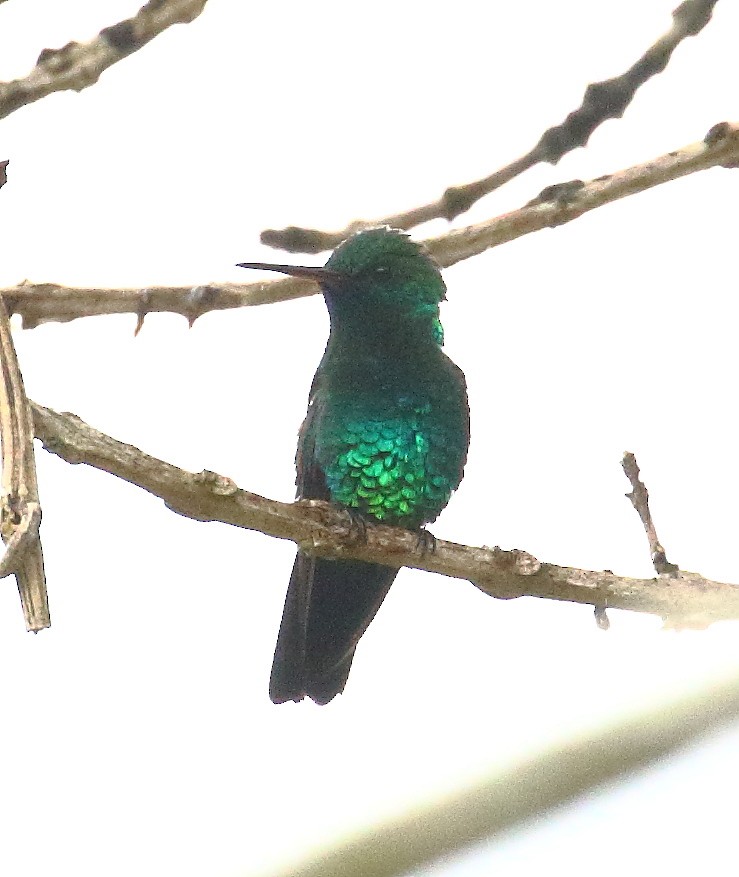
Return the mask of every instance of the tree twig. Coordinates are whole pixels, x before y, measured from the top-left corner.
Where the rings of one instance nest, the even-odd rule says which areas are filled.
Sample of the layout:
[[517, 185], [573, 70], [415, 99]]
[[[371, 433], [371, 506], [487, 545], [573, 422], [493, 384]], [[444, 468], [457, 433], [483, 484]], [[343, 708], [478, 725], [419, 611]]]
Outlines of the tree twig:
[[693, 573], [681, 572], [677, 579], [631, 579], [604, 572], [575, 569], [540, 562], [525, 551], [471, 547], [437, 539], [435, 552], [422, 552], [415, 533], [385, 526], [366, 526], [366, 540], [357, 540], [354, 528], [348, 527], [345, 512], [318, 500], [283, 503], [242, 490], [230, 479], [212, 472], [189, 473], [95, 430], [70, 413], [58, 413], [31, 402], [36, 436], [43, 442], [45, 448], [71, 463], [83, 463], [113, 474], [163, 499], [168, 507], [179, 514], [202, 521], [218, 521], [293, 541], [312, 553], [386, 563], [395, 566], [408, 566], [470, 581], [487, 594], [503, 599], [530, 596], [658, 614], [672, 627], [704, 627], [715, 621], [739, 618], [739, 587], [711, 581]]
[[606, 784], [643, 768], [737, 719], [739, 712], [739, 676], [735, 676], [718, 684], [714, 683], [677, 700], [651, 707], [640, 714], [549, 749], [504, 772], [499, 772], [430, 804], [424, 800], [398, 817], [367, 829], [302, 862], [274, 872], [274, 877], [341, 877], [360, 874], [364, 877], [393, 877], [418, 872], [442, 857], [457, 853], [484, 839], [490, 840], [529, 822]]
[[0, 534], [7, 547], [0, 563], [0, 577], [15, 574], [27, 629], [33, 632], [48, 627], [50, 621], [42, 550], [39, 534], [41, 515], [34, 458], [32, 417], [13, 343], [5, 305], [0, 296], [0, 440], [2, 444], [2, 492], [0, 496]]
[[626, 495], [629, 499], [640, 517], [646, 533], [653, 565], [658, 574], [676, 577], [679, 573], [679, 567], [667, 560], [666, 553], [658, 537], [649, 506], [649, 494], [647, 488], [640, 478], [640, 471], [634, 454], [626, 451], [622, 460], [622, 468], [632, 487], [632, 491]]
[[[441, 267], [447, 267], [530, 233], [564, 224], [607, 204], [690, 174], [713, 167], [736, 167], [739, 162], [739, 123], [722, 122], [712, 127], [703, 140], [649, 161], [584, 183], [578, 180], [548, 187], [534, 200], [520, 209], [482, 223], [456, 230], [424, 242]], [[315, 282], [294, 278], [246, 283], [211, 284], [202, 286], [112, 289], [96, 288], [74, 288], [51, 283], [34, 284], [27, 282], [0, 290], [10, 313], [21, 315], [24, 328], [32, 328], [46, 322], [65, 322], [88, 316], [129, 313], [136, 315], [139, 329], [147, 312], [181, 313], [191, 323], [205, 312], [271, 303], [312, 295], [319, 291]]]
[[33, 70], [23, 78], [0, 84], [0, 120], [22, 107], [55, 92], [67, 90], [80, 91], [96, 83], [100, 76], [106, 69], [137, 50], [174, 24], [191, 22], [202, 12], [207, 0], [150, 0], [134, 16], [102, 30], [97, 37], [86, 43], [70, 42], [60, 49], [43, 49]]
[[408, 211], [369, 222], [355, 221], [339, 232], [327, 232], [294, 226], [279, 230], [267, 229], [261, 235], [261, 243], [292, 252], [316, 253], [334, 248], [349, 235], [363, 227], [385, 224], [407, 230], [435, 218], [444, 218], [450, 221], [468, 210], [479, 200], [535, 165], [544, 162], [555, 164], [568, 152], [586, 144], [593, 132], [607, 119], [621, 117], [641, 86], [651, 78], [665, 69], [675, 49], [686, 37], [698, 34], [710, 20], [717, 0], [685, 0], [673, 12], [673, 22], [670, 30], [652, 45], [636, 63], [620, 76], [588, 85], [580, 107], [568, 115], [564, 122], [546, 131], [532, 150], [512, 163], [484, 178], [465, 185], [448, 188], [439, 200]]

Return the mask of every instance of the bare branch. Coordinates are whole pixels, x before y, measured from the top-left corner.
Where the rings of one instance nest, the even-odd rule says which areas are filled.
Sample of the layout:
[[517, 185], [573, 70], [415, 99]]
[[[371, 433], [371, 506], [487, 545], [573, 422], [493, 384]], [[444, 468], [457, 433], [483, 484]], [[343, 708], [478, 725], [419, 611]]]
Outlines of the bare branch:
[[465, 185], [448, 188], [438, 201], [405, 212], [369, 222], [355, 221], [339, 232], [325, 232], [292, 226], [281, 230], [267, 229], [261, 235], [261, 243], [292, 252], [316, 253], [334, 248], [349, 235], [363, 227], [385, 224], [407, 230], [435, 218], [445, 218], [450, 221], [468, 210], [479, 200], [535, 165], [544, 162], [555, 164], [568, 152], [587, 143], [594, 131], [608, 118], [621, 118], [641, 85], [665, 69], [675, 49], [686, 37], [698, 34], [710, 20], [717, 0], [685, 0], [673, 13], [673, 22], [670, 30], [654, 43], [632, 67], [619, 77], [591, 84], [587, 87], [581, 106], [569, 114], [563, 123], [546, 131], [532, 150], [507, 166], [482, 179]]
[[3, 301], [0, 296], [0, 439], [2, 443], [2, 491], [0, 495], [0, 534], [6, 545], [6, 552], [0, 563], [0, 578], [15, 573], [27, 629], [34, 632], [50, 626], [50, 621], [42, 550], [39, 535], [41, 515], [34, 458], [32, 418], [11, 336], [9, 320]]
[[739, 676], [718, 683], [714, 683], [681, 699], [651, 707], [640, 714], [549, 749], [530, 758], [506, 772], [498, 772], [431, 804], [424, 800], [395, 819], [371, 827], [310, 858], [274, 873], [274, 877], [341, 877], [360, 874], [364, 877], [394, 877], [422, 871], [432, 862], [461, 851], [482, 840], [490, 840], [541, 817], [564, 804], [582, 798], [599, 787], [640, 770], [739, 718]]
[[[567, 223], [596, 208], [690, 174], [713, 167], [734, 167], [739, 165], [739, 123], [723, 122], [713, 126], [703, 140], [636, 166], [584, 183], [578, 180], [548, 187], [534, 200], [520, 209], [479, 224], [456, 230], [424, 242], [441, 267], [446, 267], [533, 232]], [[73, 288], [50, 283], [36, 284], [27, 282], [0, 290], [10, 313], [21, 315], [25, 329], [47, 322], [64, 322], [87, 316], [129, 313], [136, 315], [138, 332], [146, 314], [152, 312], [182, 313], [191, 324], [199, 316], [210, 311], [265, 304], [312, 295], [319, 291], [315, 282], [294, 278], [239, 284], [231, 283], [189, 287], [161, 287], [142, 289]]]
[[68, 287], [51, 283], [36, 284], [25, 281], [14, 287], [0, 289], [10, 313], [21, 315], [24, 328], [30, 329], [47, 322], [67, 322], [84, 317], [121, 314], [133, 314], [137, 317], [136, 334], [140, 329], [147, 313], [161, 312], [181, 314], [191, 325], [198, 316], [211, 311], [271, 303], [273, 300], [284, 300], [306, 296], [319, 291], [311, 284], [307, 288], [305, 282], [290, 278], [286, 281], [277, 281], [281, 286], [277, 299], [274, 299], [274, 281], [263, 281], [247, 284], [223, 284], [202, 286], [107, 289], [95, 287]]
[[701, 141], [627, 169], [583, 183], [577, 180], [544, 189], [538, 197], [522, 208], [489, 221], [457, 230], [424, 242], [443, 268], [527, 234], [567, 223], [594, 209], [699, 171], [714, 167], [735, 167], [739, 159], [739, 124], [723, 122], [713, 126]]
[[106, 69], [137, 50], [174, 24], [191, 22], [202, 12], [207, 0], [150, 0], [132, 17], [102, 30], [98, 36], [86, 43], [71, 42], [59, 49], [44, 49], [39, 56], [35, 67], [26, 77], [0, 84], [0, 120], [21, 107], [32, 103], [52, 93], [67, 90], [80, 91], [96, 83], [100, 76]]
[[74, 415], [61, 414], [31, 403], [36, 434], [46, 449], [71, 463], [83, 463], [113, 474], [163, 499], [166, 505], [179, 514], [202, 521], [218, 521], [293, 541], [312, 553], [407, 566], [468, 580], [489, 595], [503, 599], [530, 596], [658, 614], [675, 627], [704, 627], [715, 621], [739, 618], [739, 587], [710, 581], [694, 573], [681, 572], [678, 578], [645, 580], [620, 577], [610, 572], [589, 571], [542, 563], [524, 551], [471, 547], [438, 540], [435, 551], [423, 554], [415, 533], [385, 526], [367, 526], [366, 540], [357, 540], [355, 529], [347, 525], [346, 514], [327, 503], [313, 500], [289, 504], [261, 497], [238, 488], [231, 479], [211, 472], [189, 473], [95, 430]]
[[626, 451], [622, 460], [622, 466], [625, 474], [632, 486], [632, 491], [626, 495], [639, 515], [646, 532], [653, 564], [658, 574], [676, 577], [679, 573], [679, 567], [667, 560], [666, 553], [659, 540], [649, 507], [649, 494], [647, 488], [640, 479], [640, 471], [634, 454]]

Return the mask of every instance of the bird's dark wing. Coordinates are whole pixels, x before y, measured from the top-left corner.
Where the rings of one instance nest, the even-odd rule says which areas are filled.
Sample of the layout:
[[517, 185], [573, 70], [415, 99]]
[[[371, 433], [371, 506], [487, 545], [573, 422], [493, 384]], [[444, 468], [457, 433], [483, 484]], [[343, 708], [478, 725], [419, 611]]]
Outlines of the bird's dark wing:
[[316, 379], [314, 379], [307, 414], [300, 428], [296, 456], [296, 494], [298, 499], [317, 499], [329, 501], [330, 497], [324, 474], [315, 457], [315, 450], [316, 432], [323, 414], [324, 402], [322, 396], [316, 389]]
[[[304, 695], [304, 686], [306, 641], [315, 559], [299, 550], [295, 560], [288, 588], [272, 666], [269, 691], [271, 700], [276, 703], [292, 700], [300, 700]], [[315, 423], [320, 414], [321, 402], [317, 395], [317, 374], [312, 387], [307, 414], [300, 428], [296, 459], [296, 491], [298, 499], [329, 499], [329, 494], [323, 474], [315, 458]]]

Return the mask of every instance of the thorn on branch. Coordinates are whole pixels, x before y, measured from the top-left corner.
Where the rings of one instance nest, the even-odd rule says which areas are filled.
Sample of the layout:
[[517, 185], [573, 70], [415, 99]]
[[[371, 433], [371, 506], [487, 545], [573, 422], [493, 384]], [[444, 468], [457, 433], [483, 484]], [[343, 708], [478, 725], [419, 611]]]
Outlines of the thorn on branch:
[[679, 567], [667, 560], [666, 553], [659, 540], [649, 507], [649, 494], [647, 488], [640, 479], [640, 471], [634, 454], [630, 452], [625, 452], [622, 461], [622, 466], [625, 474], [632, 486], [632, 491], [626, 494], [640, 517], [648, 539], [650, 552], [653, 564], [658, 574], [676, 578], [679, 574]]
[[192, 288], [186, 297], [187, 309], [187, 318], [190, 329], [196, 320], [205, 313], [212, 308], [213, 303], [218, 294], [218, 289], [212, 286], [200, 285]]
[[145, 318], [148, 314], [152, 298], [151, 290], [147, 289], [143, 289], [140, 296], [139, 303], [136, 314], [137, 320], [134, 332], [134, 337], [137, 337], [143, 326]]
[[596, 605], [594, 608], [594, 616], [597, 627], [601, 630], [606, 631], [610, 630], [610, 620], [607, 614], [607, 608], [605, 605], [601, 606]]

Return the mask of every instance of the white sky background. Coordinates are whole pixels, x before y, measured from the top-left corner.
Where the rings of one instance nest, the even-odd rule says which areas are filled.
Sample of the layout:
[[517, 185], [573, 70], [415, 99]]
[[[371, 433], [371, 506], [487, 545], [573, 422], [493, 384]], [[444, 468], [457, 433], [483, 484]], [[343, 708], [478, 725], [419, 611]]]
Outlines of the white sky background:
[[[588, 607], [535, 600], [493, 601], [465, 582], [404, 570], [359, 648], [346, 693], [329, 706], [270, 704], [266, 685], [294, 548], [290, 542], [174, 516], [160, 501], [108, 475], [38, 452], [44, 546], [54, 627], [34, 637], [26, 634], [12, 578], [0, 590], [0, 872], [17, 877], [151, 875], [229, 877], [251, 873], [567, 736], [737, 667], [739, 630], [730, 623], [699, 633], [661, 633], [659, 619], [611, 611], [611, 632], [598, 632]], [[676, 1], [453, 3], [212, 3], [194, 24], [173, 28], [82, 92], [53, 95], [0, 123], [0, 158], [10, 157], [9, 184], [0, 192], [1, 286], [28, 279], [110, 287], [255, 279], [232, 265], [245, 259], [285, 260], [259, 244], [259, 230], [296, 223], [328, 228], [414, 206], [511, 161], [579, 104], [585, 84], [622, 73], [667, 27]], [[450, 296], [443, 312], [448, 352], [467, 373], [473, 419], [471, 452], [464, 483], [432, 530], [455, 541], [525, 548], [542, 560], [645, 577], [652, 574], [645, 538], [619, 464], [624, 449], [636, 452], [669, 559], [712, 578], [739, 582], [737, 551], [736, 173], [717, 168], [607, 207], [559, 229], [530, 236], [445, 271]], [[151, 315], [135, 340], [133, 316], [90, 319], [16, 334], [29, 396], [189, 470], [212, 469], [265, 496], [292, 498], [296, 435], [328, 326], [321, 298], [206, 315], [190, 330], [178, 315]], [[674, 768], [614, 794], [469, 866], [465, 874], [561, 872], [610, 874], [651, 862], [675, 873], [723, 863], [735, 840], [722, 815], [736, 810], [737, 735]], [[643, 87], [623, 120], [603, 124], [586, 149], [528, 173], [457, 220], [459, 226], [518, 207], [550, 183], [605, 174], [700, 139], [714, 122], [736, 118], [738, 8], [724, 1], [703, 34], [681, 45], [667, 71]], [[139, 2], [12, 0], [0, 6], [0, 80], [25, 75], [41, 49], [87, 38], [138, 9]], [[414, 232], [420, 238], [445, 231], [442, 221]], [[320, 265], [324, 256], [286, 258]]]

